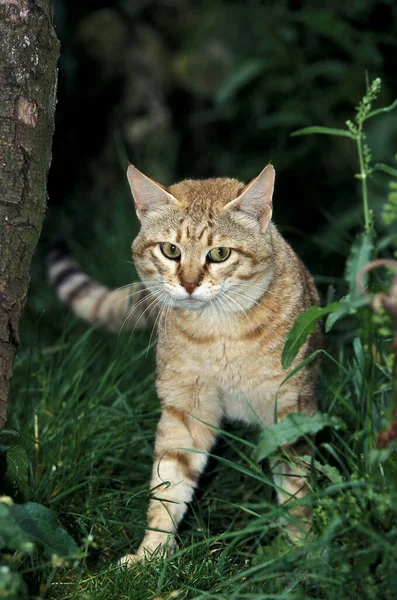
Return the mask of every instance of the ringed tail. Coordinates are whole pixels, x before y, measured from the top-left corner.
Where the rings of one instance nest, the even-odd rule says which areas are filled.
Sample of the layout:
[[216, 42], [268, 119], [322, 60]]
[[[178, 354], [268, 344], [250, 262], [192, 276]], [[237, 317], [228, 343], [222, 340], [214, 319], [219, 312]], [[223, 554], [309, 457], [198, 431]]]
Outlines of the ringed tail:
[[149, 322], [153, 323], [157, 314], [156, 310], [151, 311], [150, 306], [149, 293], [144, 284], [139, 282], [117, 289], [111, 289], [97, 282], [81, 270], [78, 264], [74, 259], [68, 246], [64, 240], [60, 240], [52, 244], [47, 256], [47, 267], [49, 280], [54, 284], [58, 298], [69, 307], [75, 315], [93, 324], [98, 324], [109, 331], [118, 332], [122, 330], [141, 329]]

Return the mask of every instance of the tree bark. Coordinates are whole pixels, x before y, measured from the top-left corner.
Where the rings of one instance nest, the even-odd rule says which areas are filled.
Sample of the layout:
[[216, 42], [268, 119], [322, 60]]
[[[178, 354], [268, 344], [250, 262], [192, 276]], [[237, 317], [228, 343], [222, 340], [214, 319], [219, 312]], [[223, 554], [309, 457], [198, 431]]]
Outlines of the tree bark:
[[8, 395], [14, 357], [19, 346], [19, 321], [26, 301], [31, 260], [41, 231], [46, 205], [46, 182], [50, 163], [56, 99], [57, 63], [59, 52], [59, 43], [54, 30], [52, 0], [0, 0], [0, 432], [5, 426]]

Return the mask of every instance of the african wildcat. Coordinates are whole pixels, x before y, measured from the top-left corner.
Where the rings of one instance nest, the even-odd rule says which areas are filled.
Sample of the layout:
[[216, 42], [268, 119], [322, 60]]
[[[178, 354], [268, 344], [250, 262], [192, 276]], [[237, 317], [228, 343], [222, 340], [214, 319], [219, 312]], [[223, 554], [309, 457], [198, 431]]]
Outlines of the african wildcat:
[[[156, 490], [148, 509], [148, 529], [138, 551], [121, 559], [126, 563], [141, 559], [155, 551], [172, 547], [173, 538], [207, 461], [207, 454], [215, 442], [218, 428], [224, 418], [265, 426], [274, 422], [275, 405], [279, 419], [291, 412], [299, 410], [311, 415], [316, 409], [315, 392], [318, 364], [313, 361], [281, 386], [288, 373], [282, 368], [280, 358], [287, 333], [299, 313], [318, 302], [318, 296], [311, 276], [271, 221], [275, 171], [270, 164], [246, 186], [234, 179], [187, 180], [166, 188], [129, 166], [128, 177], [142, 229], [132, 245], [135, 264], [143, 283], [112, 291], [99, 285], [80, 271], [73, 260], [58, 250], [49, 255], [50, 277], [55, 284], [59, 295], [81, 317], [117, 331], [123, 324], [134, 326], [149, 320], [155, 310], [158, 333], [157, 356], [157, 389], [163, 411], [157, 428], [151, 488]], [[307, 490], [303, 472], [288, 461], [278, 460], [272, 464], [280, 502], [303, 496]], [[302, 347], [291, 369], [322, 344], [318, 329]], [[296, 507], [291, 510], [305, 529], [310, 510]], [[297, 535], [292, 526], [291, 537]]]

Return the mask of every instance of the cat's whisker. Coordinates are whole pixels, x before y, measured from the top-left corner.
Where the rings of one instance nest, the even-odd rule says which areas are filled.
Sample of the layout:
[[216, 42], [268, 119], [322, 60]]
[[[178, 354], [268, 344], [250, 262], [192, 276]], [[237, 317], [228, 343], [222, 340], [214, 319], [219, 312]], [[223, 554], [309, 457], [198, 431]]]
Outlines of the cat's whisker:
[[[147, 287], [142, 287], [139, 289], [127, 295], [120, 299], [119, 299], [111, 304], [111, 308], [122, 302], [137, 295], [138, 294], [145, 294], [144, 298], [141, 300], [144, 300], [148, 298], [152, 292], [158, 292], [156, 291], [162, 289], [163, 286], [160, 284], [157, 286], [149, 291]], [[139, 305], [135, 304], [134, 308]]]
[[146, 308], [142, 313], [135, 324], [132, 330], [131, 335], [133, 334], [136, 328], [140, 321], [151, 307], [153, 307], [153, 311], [152, 309], [147, 316], [147, 318], [150, 316], [157, 307], [161, 300], [166, 294], [165, 290], [160, 295], [155, 298]]
[[[148, 344], [146, 352], [146, 356], [147, 356], [151, 345], [152, 339], [154, 334], [157, 329], [157, 323], [160, 327], [160, 324], [162, 321], [164, 313], [165, 307], [169, 305], [169, 300], [168, 298], [168, 302], [162, 302], [163, 296], [161, 296], [159, 300], [159, 304], [161, 301], [161, 305], [158, 313], [153, 324]], [[149, 313], [149, 317], [150, 315], [152, 313]]]
[[248, 315], [247, 314], [246, 310], [242, 307], [240, 303], [229, 295], [228, 296], [225, 292], [221, 292], [220, 295], [228, 301], [234, 302], [233, 303], [239, 308], [239, 312], [243, 312], [243, 313], [248, 321], [250, 320]]
[[114, 291], [120, 291], [124, 289], [129, 288], [135, 285], [139, 286], [139, 285], [143, 283], [144, 282], [138, 281], [134, 282], [132, 282], [116, 288], [114, 288]]
[[148, 285], [153, 284], [153, 281], [149, 280], [145, 280], [141, 279], [143, 280], [137, 280], [116, 288], [114, 288], [114, 291], [118, 291], [131, 287], [135, 285], [139, 286], [142, 285], [146, 287]]
[[[147, 302], [153, 298], [158, 296], [158, 292], [156, 291], [150, 293], [143, 298], [138, 302], [132, 306], [124, 320], [120, 328], [119, 333], [119, 337], [126, 323], [130, 318], [133, 313], [138, 308], [143, 304]], [[135, 331], [136, 327], [143, 316], [148, 309], [155, 302], [153, 301], [142, 313], [135, 324], [132, 331]]]
[[147, 321], [149, 319], [151, 314], [155, 311], [160, 303], [162, 298], [162, 293], [160, 296], [156, 296], [154, 300], [147, 306], [137, 320], [132, 329], [129, 337], [130, 341], [134, 332], [140, 321], [144, 316], [146, 314]]
[[272, 291], [267, 288], [268, 287], [263, 287], [258, 285], [243, 283], [237, 283], [233, 282], [230, 287], [229, 289], [233, 289], [237, 287], [241, 289], [255, 289], [260, 291], [262, 296], [267, 295], [271, 296], [275, 296], [276, 294]]
[[231, 287], [228, 291], [229, 294], [235, 294], [245, 299], [250, 301], [253, 305], [257, 305], [260, 306], [260, 302], [241, 292], [239, 292], [235, 290], [232, 288]]
[[[147, 294], [142, 298], [135, 304], [134, 303], [128, 312], [126, 319], [127, 320], [128, 320], [134, 311], [138, 308], [143, 304], [144, 304], [154, 297], [158, 295], [158, 291], [154, 291]], [[123, 324], [124, 325], [125, 321]]]
[[235, 321], [235, 318], [232, 313], [226, 311], [223, 306], [222, 303], [221, 299], [219, 296], [215, 296], [214, 300], [218, 303], [214, 305], [218, 315], [222, 318], [226, 320], [230, 318], [234, 319]]

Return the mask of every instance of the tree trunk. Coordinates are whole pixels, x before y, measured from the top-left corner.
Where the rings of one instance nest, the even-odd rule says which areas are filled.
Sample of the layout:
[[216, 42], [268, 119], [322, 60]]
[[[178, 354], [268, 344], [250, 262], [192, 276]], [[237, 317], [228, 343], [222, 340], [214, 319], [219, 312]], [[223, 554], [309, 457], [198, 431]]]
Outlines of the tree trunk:
[[57, 63], [59, 52], [59, 43], [54, 30], [52, 0], [0, 0], [0, 433], [5, 424], [8, 394], [14, 357], [19, 345], [19, 322], [26, 300], [31, 260], [40, 234], [46, 206], [46, 181], [51, 159], [51, 147], [54, 125], [54, 115], [56, 99]]

